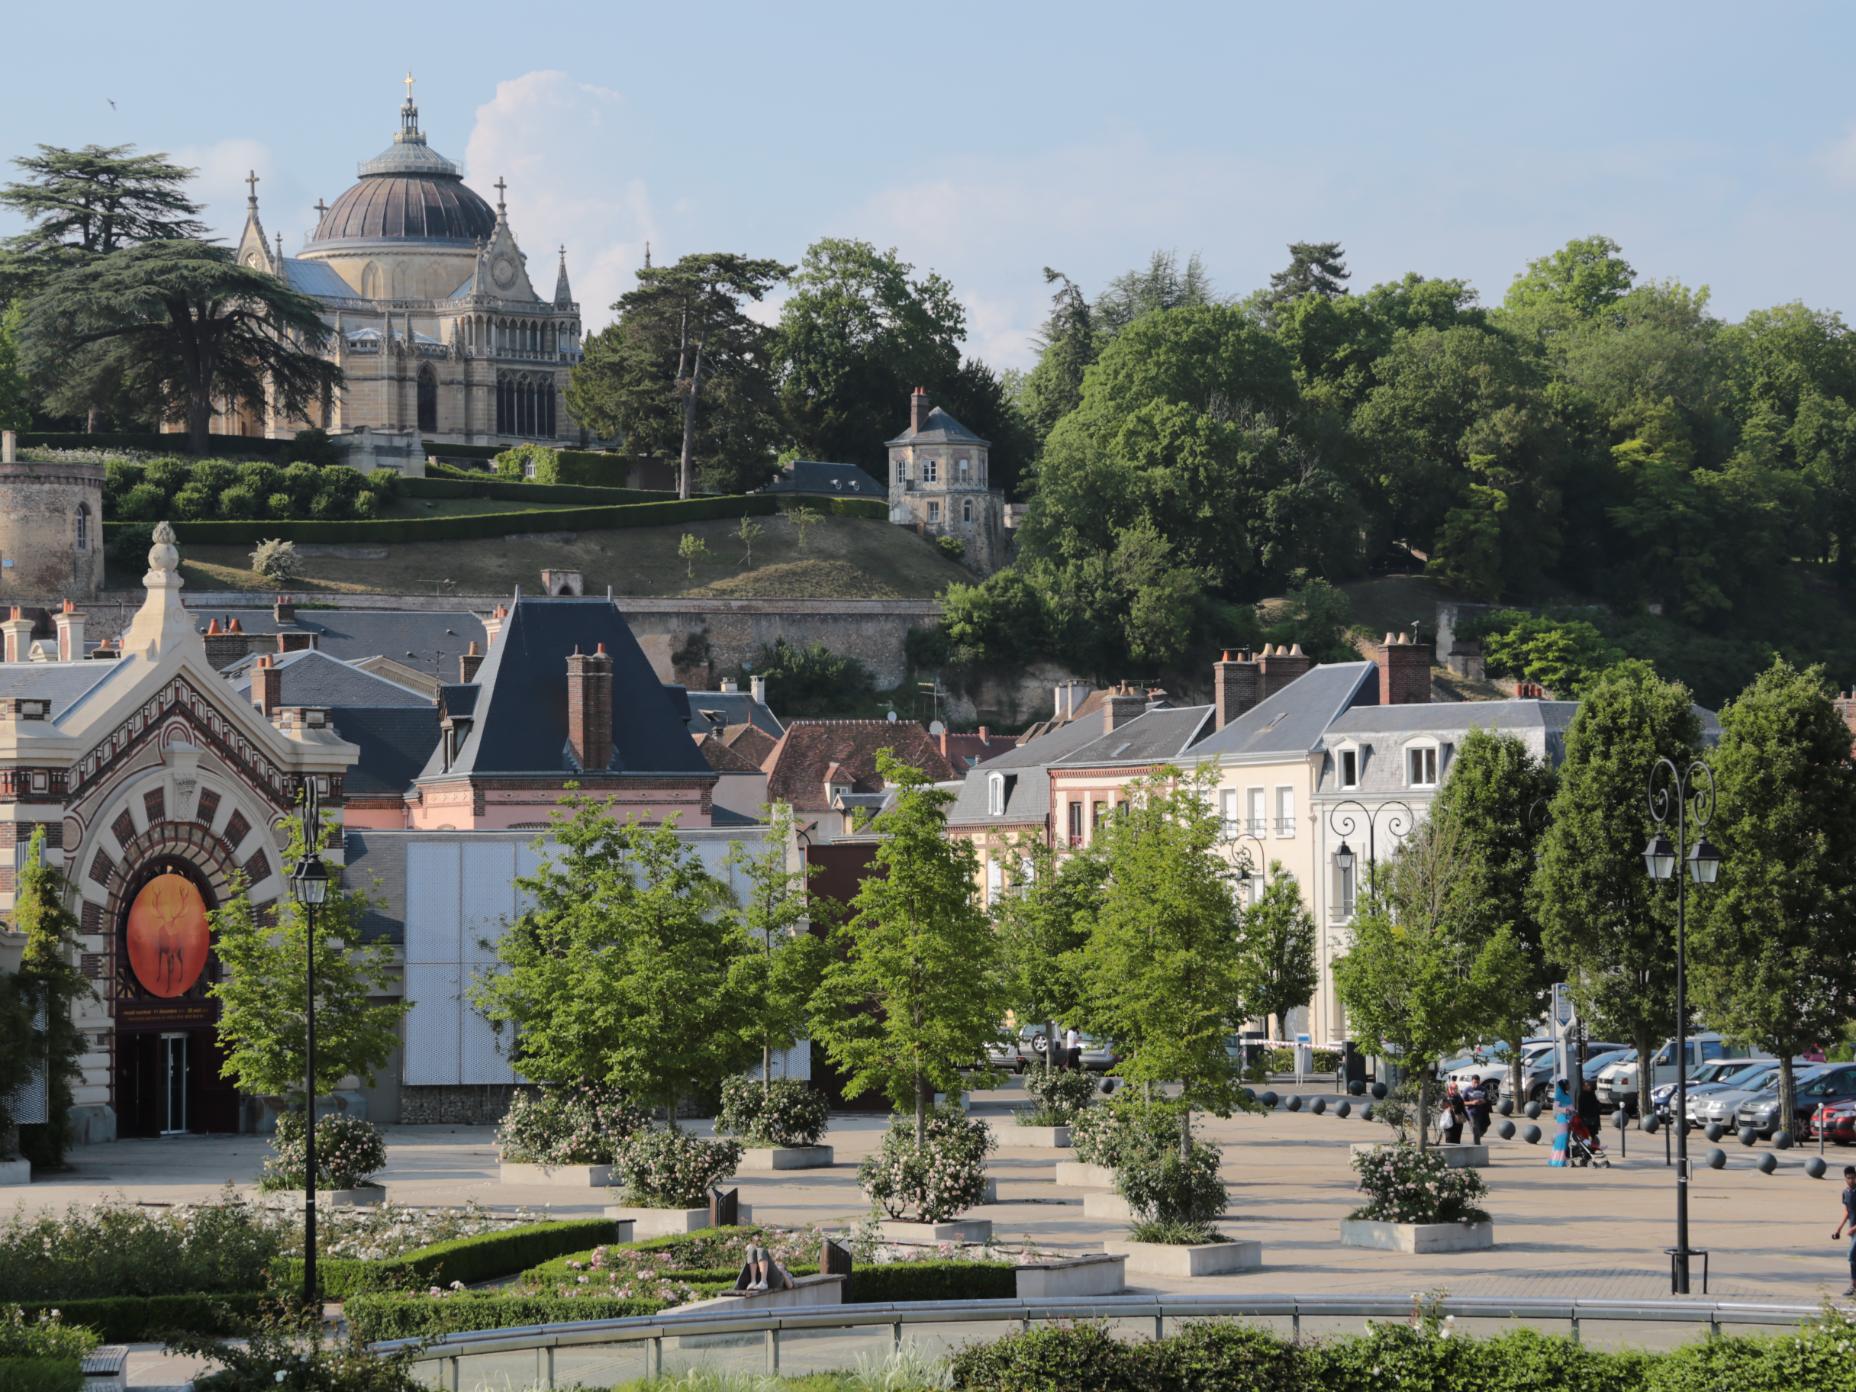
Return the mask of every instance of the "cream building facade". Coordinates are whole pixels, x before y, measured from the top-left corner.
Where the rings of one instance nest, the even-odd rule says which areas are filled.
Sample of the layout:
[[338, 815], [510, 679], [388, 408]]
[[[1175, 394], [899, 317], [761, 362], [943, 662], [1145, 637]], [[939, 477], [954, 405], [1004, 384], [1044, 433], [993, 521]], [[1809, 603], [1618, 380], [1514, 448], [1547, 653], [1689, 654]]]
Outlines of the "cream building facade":
[[505, 183], [499, 176], [495, 207], [464, 183], [457, 166], [426, 144], [409, 78], [398, 130], [389, 148], [359, 166], [359, 180], [331, 204], [318, 203], [316, 229], [296, 255], [285, 255], [282, 235], [267, 236], [259, 211], [256, 174], [251, 175], [247, 219], [236, 253], [243, 264], [267, 271], [320, 302], [332, 336], [328, 354], [344, 373], [345, 384], [306, 419], [288, 419], [273, 401], [223, 404], [212, 429], [231, 434], [290, 436], [302, 429], [413, 431], [431, 442], [511, 444], [526, 440], [577, 441], [581, 434], [563, 400], [569, 374], [582, 355], [582, 326], [561, 247], [551, 296], [540, 293], [509, 221]]
[[963, 560], [984, 575], [998, 569], [1007, 559], [1003, 491], [992, 489], [989, 479], [989, 442], [974, 434], [942, 408], [932, 406], [924, 389], [918, 387], [911, 396], [909, 428], [888, 442], [890, 521], [912, 527], [923, 536], [959, 538], [964, 547]]

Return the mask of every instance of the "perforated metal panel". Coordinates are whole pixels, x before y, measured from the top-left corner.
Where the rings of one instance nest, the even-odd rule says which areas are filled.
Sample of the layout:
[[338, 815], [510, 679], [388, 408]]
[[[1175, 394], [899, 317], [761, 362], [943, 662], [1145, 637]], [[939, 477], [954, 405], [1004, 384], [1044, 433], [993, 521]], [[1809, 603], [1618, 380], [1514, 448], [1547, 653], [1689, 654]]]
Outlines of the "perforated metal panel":
[[462, 848], [458, 843], [416, 842], [407, 847], [405, 953], [407, 962], [456, 963], [461, 960], [459, 953], [458, 891]]
[[405, 970], [405, 991], [411, 1006], [405, 1020], [404, 1080], [407, 1084], [428, 1085], [455, 1084], [460, 1082], [460, 1023], [464, 1006], [460, 996], [460, 968], [458, 964], [407, 963]]
[[515, 913], [515, 893], [512, 881], [516, 872], [515, 843], [505, 842], [471, 847], [470, 853], [462, 858], [460, 961], [479, 966], [495, 961], [495, 942]]

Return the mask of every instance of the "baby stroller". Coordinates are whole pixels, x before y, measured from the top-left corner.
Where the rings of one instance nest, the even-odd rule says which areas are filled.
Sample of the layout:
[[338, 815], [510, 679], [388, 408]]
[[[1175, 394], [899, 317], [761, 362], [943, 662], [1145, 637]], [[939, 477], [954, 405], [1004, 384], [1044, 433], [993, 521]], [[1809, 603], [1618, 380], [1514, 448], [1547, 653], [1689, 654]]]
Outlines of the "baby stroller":
[[1590, 1130], [1576, 1113], [1572, 1118], [1568, 1137], [1567, 1158], [1568, 1164], [1578, 1167], [1595, 1165], [1609, 1169], [1609, 1160], [1599, 1137]]

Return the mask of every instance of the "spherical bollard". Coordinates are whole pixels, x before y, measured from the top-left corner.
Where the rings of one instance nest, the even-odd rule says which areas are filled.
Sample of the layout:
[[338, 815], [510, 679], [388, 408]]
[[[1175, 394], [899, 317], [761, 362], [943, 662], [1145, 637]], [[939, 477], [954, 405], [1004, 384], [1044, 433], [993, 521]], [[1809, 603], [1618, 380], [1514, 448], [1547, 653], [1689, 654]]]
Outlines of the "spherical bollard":
[[1757, 1131], [1751, 1125], [1741, 1127], [1738, 1133], [1738, 1138], [1741, 1144], [1746, 1147], [1753, 1147], [1759, 1139]]
[[1645, 1134], [1655, 1134], [1663, 1124], [1661, 1118], [1655, 1114], [1651, 1114], [1644, 1121], [1641, 1128]]
[[1538, 1119], [1541, 1114], [1541, 1105], [1536, 1101], [1530, 1100], [1523, 1109], [1526, 1116], [1531, 1120]]
[[1267, 1090], [1261, 1094], [1260, 1100], [1266, 1108], [1275, 1108], [1279, 1102], [1278, 1094], [1272, 1090]]
[[1363, 1096], [1367, 1090], [1366, 1085], [1363, 1079], [1354, 1079], [1349, 1082], [1348, 1087], [1348, 1092], [1355, 1097]]
[[1287, 1104], [1287, 1109], [1291, 1112], [1299, 1112], [1303, 1105], [1303, 1099], [1298, 1095], [1290, 1097]]
[[1713, 1147], [1706, 1156], [1706, 1163], [1709, 1168], [1719, 1170], [1725, 1167], [1727, 1158], [1723, 1149]]
[[1240, 1088], [1240, 1097], [1247, 1104], [1257, 1102], [1257, 1096], [1253, 1089], [1247, 1086]]
[[1718, 1142], [1725, 1135], [1725, 1129], [1722, 1123], [1712, 1121], [1705, 1129], [1704, 1134], [1709, 1142]]
[[1347, 1118], [1350, 1114], [1352, 1109], [1350, 1103], [1345, 1100], [1341, 1100], [1336, 1104], [1335, 1111], [1336, 1115], [1343, 1119]]
[[1503, 1120], [1496, 1129], [1498, 1136], [1505, 1141], [1514, 1137], [1516, 1128], [1513, 1122], [1509, 1120]]
[[1373, 1097], [1377, 1100], [1382, 1100], [1388, 1095], [1388, 1090], [1387, 1086], [1384, 1082], [1376, 1081], [1372, 1085], [1371, 1089]]
[[1771, 1138], [1775, 1149], [1784, 1150], [1792, 1148], [1794, 1141], [1790, 1131], [1780, 1130]]
[[1522, 1132], [1522, 1139], [1531, 1145], [1539, 1142], [1541, 1135], [1540, 1127], [1534, 1125], [1528, 1125]]
[[1617, 1108], [1613, 1114], [1613, 1125], [1621, 1132], [1627, 1130], [1630, 1124], [1630, 1115], [1624, 1108]]
[[1322, 1115], [1326, 1111], [1327, 1103], [1325, 1098], [1317, 1097], [1310, 1103], [1310, 1111], [1315, 1115]]
[[1370, 1122], [1375, 1118], [1375, 1108], [1373, 1104], [1369, 1102], [1363, 1108], [1361, 1114], [1362, 1120]]
[[1510, 1116], [1513, 1112], [1513, 1102], [1511, 1098], [1505, 1096], [1500, 1099], [1498, 1106], [1498, 1111], [1503, 1116]]
[[1806, 1161], [1805, 1172], [1810, 1178], [1817, 1179], [1823, 1178], [1827, 1170], [1826, 1162], [1822, 1157], [1812, 1156]]
[[1759, 1159], [1757, 1166], [1761, 1173], [1771, 1175], [1778, 1166], [1777, 1156], [1770, 1152], [1765, 1152]]

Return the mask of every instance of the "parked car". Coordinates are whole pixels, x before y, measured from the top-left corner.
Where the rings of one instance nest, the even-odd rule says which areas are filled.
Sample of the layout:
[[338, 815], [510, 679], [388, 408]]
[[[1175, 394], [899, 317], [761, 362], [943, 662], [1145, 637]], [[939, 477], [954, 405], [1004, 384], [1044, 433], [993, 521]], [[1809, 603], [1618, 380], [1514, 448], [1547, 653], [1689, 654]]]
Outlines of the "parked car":
[[1005, 1037], [986, 1047], [987, 1062], [990, 1067], [1017, 1074], [1024, 1073], [1029, 1063], [1018, 1038]]
[[[1601, 1106], [1612, 1107], [1622, 1104], [1634, 1107], [1638, 1086], [1637, 1060], [1633, 1057], [1609, 1066], [1598, 1078], [1597, 1090]], [[1692, 1070], [1704, 1062], [1728, 1056], [1727, 1043], [1719, 1033], [1704, 1032], [1687, 1036], [1687, 1066]], [[1670, 1038], [1651, 1059], [1651, 1088], [1675, 1079], [1675, 1042]]]
[[[1815, 1110], [1825, 1104], [1856, 1099], [1856, 1064], [1819, 1065], [1795, 1077], [1794, 1115], [1787, 1120], [1786, 1128], [1799, 1135]], [[1776, 1084], [1771, 1094], [1743, 1102], [1735, 1114], [1735, 1128], [1752, 1127], [1763, 1138], [1768, 1138], [1782, 1126]]]
[[1821, 1135], [1826, 1140], [1842, 1145], [1856, 1143], [1856, 1099], [1819, 1104], [1807, 1123], [1805, 1139], [1816, 1140]]
[[[1698, 1066], [1689, 1077], [1688, 1092], [1691, 1098], [1727, 1078], [1770, 1061], [1750, 1056], [1740, 1058], [1711, 1060]], [[1676, 1083], [1672, 1081], [1660, 1085], [1652, 1090], [1651, 1099], [1656, 1114], [1667, 1119], [1673, 1112]]]
[[[1085, 1033], [1080, 1035], [1083, 1069], [1090, 1071], [1107, 1072], [1120, 1060], [1112, 1046]], [[1044, 1024], [1032, 1024], [1021, 1027], [1018, 1043], [1020, 1051], [1028, 1062], [1042, 1062], [1047, 1046]], [[1067, 1029], [1060, 1026], [1055, 1030], [1055, 1038], [1060, 1048]]]
[[1739, 1105], [1752, 1099], [1772, 1094], [1776, 1087], [1779, 1068], [1776, 1061], [1752, 1064], [1698, 1091], [1692, 1090], [1688, 1100], [1688, 1113], [1691, 1124], [1703, 1127], [1715, 1123], [1732, 1127]]
[[[1549, 1101], [1557, 1067], [1557, 1050], [1551, 1047], [1543, 1052], [1538, 1053], [1527, 1063], [1523, 1081], [1524, 1097], [1544, 1104]], [[1587, 1076], [1596, 1078], [1591, 1065], [1602, 1056], [1609, 1062], [1617, 1061], [1615, 1056], [1628, 1052], [1628, 1046], [1609, 1041], [1588, 1041], [1586, 1046], [1587, 1054]]]
[[[1479, 1044], [1467, 1054], [1447, 1062], [1440, 1071], [1446, 1082], [1455, 1081], [1460, 1087], [1467, 1084], [1472, 1075], [1483, 1077], [1498, 1076], [1506, 1084], [1509, 1073], [1509, 1049], [1506, 1042]], [[1530, 1066], [1539, 1058], [1552, 1055], [1553, 1043], [1547, 1039], [1524, 1040], [1521, 1055], [1524, 1069]]]

